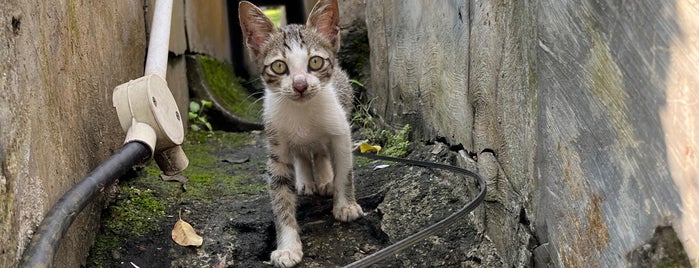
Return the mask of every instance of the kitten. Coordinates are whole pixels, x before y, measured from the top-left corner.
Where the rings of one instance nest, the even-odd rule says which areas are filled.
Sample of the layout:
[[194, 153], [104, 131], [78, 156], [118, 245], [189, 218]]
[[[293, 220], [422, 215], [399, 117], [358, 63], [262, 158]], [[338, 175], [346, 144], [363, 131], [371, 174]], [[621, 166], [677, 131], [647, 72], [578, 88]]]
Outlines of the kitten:
[[267, 167], [269, 175], [268, 181], [277, 236], [277, 249], [271, 253], [271, 262], [278, 267], [291, 267], [299, 263], [303, 255], [296, 216], [296, 194], [333, 196], [333, 215], [337, 220], [345, 222], [355, 220], [363, 215], [362, 208], [357, 204], [354, 193], [349, 115], [352, 108], [352, 90], [345, 72], [341, 70], [335, 56], [340, 47], [339, 28], [339, 12], [337, 0], [320, 0], [310, 14], [306, 25], [289, 25], [278, 29], [255, 5], [244, 1], [239, 4], [239, 17], [245, 43], [256, 61], [265, 87], [263, 115], [269, 156]]

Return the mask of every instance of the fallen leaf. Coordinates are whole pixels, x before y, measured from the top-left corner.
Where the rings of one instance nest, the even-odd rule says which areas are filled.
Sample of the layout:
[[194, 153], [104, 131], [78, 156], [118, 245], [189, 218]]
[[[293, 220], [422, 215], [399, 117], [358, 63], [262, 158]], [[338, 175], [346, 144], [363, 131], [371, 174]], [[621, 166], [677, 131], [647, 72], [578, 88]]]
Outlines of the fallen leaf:
[[377, 153], [381, 150], [381, 146], [375, 145], [371, 145], [365, 142], [364, 142], [360, 144], [360, 151], [361, 153], [370, 152], [377, 152]]
[[188, 223], [182, 220], [180, 216], [173, 229], [171, 233], [172, 239], [178, 244], [182, 246], [201, 246], [203, 243], [203, 238], [197, 234], [193, 227]]

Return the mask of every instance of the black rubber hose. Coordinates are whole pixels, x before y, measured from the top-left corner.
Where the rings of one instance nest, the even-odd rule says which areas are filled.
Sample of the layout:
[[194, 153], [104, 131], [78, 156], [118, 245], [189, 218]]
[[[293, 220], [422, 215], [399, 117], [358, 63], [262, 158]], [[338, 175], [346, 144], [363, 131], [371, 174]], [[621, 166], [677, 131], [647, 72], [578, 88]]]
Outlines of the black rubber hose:
[[148, 146], [140, 142], [131, 142], [124, 145], [121, 150], [116, 153], [96, 168], [82, 180], [62, 196], [48, 213], [41, 223], [24, 252], [19, 267], [37, 268], [52, 267], [53, 260], [60, 241], [76, 217], [95, 196], [106, 186], [112, 183], [133, 166], [142, 162], [151, 156], [151, 151]]
[[486, 182], [479, 174], [465, 169], [449, 165], [429, 162], [398, 158], [368, 154], [362, 154], [356, 153], [355, 154], [369, 158], [403, 163], [411, 165], [432, 168], [436, 168], [443, 169], [469, 176], [475, 179], [479, 186], [480, 190], [477, 196], [469, 202], [462, 208], [453, 214], [438, 222], [385, 248], [366, 257], [345, 266], [345, 268], [352, 267], [367, 267], [378, 262], [411, 246], [425, 238], [452, 225], [472, 211], [482, 203], [486, 193]]

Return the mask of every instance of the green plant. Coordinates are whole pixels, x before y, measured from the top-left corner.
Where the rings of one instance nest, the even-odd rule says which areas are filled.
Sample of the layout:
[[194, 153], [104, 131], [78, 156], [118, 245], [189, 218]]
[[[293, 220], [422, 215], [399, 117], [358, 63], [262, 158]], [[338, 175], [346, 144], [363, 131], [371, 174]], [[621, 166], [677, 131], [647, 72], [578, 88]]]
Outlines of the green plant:
[[360, 129], [365, 139], [369, 141], [369, 144], [375, 145], [379, 145], [383, 148], [379, 152], [379, 154], [397, 157], [401, 157], [407, 154], [407, 148], [409, 144], [409, 137], [410, 125], [406, 124], [403, 128], [397, 131], [384, 130], [378, 130], [375, 116], [371, 114], [370, 107], [374, 99], [373, 99], [368, 102], [369, 103], [357, 105], [351, 119], [352, 124]]
[[379, 131], [374, 138], [375, 142], [382, 145], [382, 149], [379, 154], [396, 157], [401, 157], [407, 155], [407, 150], [409, 143], [409, 135], [410, 125], [406, 124], [402, 129], [394, 132], [387, 130], [383, 130]]
[[371, 99], [368, 103], [364, 104], [360, 104], [356, 106], [351, 118], [351, 123], [356, 126], [363, 130], [370, 131], [376, 129], [377, 125], [376, 124], [375, 119], [370, 110], [371, 104], [374, 99]]
[[348, 83], [349, 82], [358, 86], [362, 88], [365, 88], [364, 84], [362, 83], [358, 80], [354, 79], [348, 79]]
[[189, 105], [189, 111], [188, 116], [190, 129], [193, 131], [207, 130], [210, 132], [212, 131], [212, 127], [207, 118], [204, 112], [204, 108], [212, 108], [212, 101], [202, 100], [200, 101], [191, 101]]

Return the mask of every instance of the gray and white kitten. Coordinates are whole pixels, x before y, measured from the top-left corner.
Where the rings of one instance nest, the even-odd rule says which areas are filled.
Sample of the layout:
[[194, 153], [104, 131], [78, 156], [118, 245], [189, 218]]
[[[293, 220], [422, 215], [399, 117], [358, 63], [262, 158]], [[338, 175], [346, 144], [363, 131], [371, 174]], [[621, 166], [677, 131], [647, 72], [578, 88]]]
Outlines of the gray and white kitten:
[[333, 216], [340, 221], [351, 221], [363, 216], [362, 208], [357, 204], [354, 193], [349, 115], [352, 107], [352, 92], [346, 73], [340, 69], [335, 56], [340, 47], [339, 32], [339, 12], [337, 0], [320, 0], [311, 13], [306, 25], [289, 25], [278, 29], [255, 5], [244, 1], [239, 4], [239, 17], [245, 43], [256, 60], [265, 89], [263, 116], [267, 138], [269, 158], [267, 166], [268, 179], [277, 237], [277, 249], [271, 253], [271, 262], [278, 267], [291, 267], [299, 263], [303, 255], [298, 225], [296, 219], [296, 194], [333, 196]]

